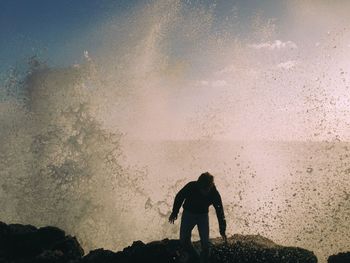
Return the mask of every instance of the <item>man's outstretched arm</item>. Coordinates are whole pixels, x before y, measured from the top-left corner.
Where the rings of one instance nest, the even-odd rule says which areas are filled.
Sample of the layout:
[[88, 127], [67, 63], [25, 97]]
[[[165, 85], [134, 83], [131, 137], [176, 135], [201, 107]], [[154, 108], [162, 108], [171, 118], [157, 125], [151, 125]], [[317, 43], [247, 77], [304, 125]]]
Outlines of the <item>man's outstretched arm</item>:
[[172, 223], [177, 219], [177, 216], [181, 207], [181, 206], [183, 203], [188, 194], [190, 186], [190, 183], [189, 183], [183, 187], [177, 194], [174, 201], [172, 212], [169, 218], [169, 222]]
[[220, 192], [216, 192], [214, 199], [213, 205], [216, 211], [217, 216], [219, 225], [220, 234], [224, 239], [226, 242], [226, 221], [223, 206], [221, 197], [219, 193]]

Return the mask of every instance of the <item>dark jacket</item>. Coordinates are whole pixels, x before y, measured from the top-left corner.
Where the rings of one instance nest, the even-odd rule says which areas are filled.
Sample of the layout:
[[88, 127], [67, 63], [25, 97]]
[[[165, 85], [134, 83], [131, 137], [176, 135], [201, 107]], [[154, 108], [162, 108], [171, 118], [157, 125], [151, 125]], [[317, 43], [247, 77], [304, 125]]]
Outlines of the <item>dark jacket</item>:
[[215, 186], [213, 187], [207, 195], [202, 194], [197, 181], [190, 182], [181, 189], [176, 196], [173, 207], [173, 214], [177, 215], [182, 204], [183, 204], [183, 209], [192, 213], [201, 214], [208, 213], [208, 209], [210, 205], [213, 205], [216, 211], [220, 229], [220, 233], [224, 233], [226, 229], [226, 222], [222, 202], [221, 197]]

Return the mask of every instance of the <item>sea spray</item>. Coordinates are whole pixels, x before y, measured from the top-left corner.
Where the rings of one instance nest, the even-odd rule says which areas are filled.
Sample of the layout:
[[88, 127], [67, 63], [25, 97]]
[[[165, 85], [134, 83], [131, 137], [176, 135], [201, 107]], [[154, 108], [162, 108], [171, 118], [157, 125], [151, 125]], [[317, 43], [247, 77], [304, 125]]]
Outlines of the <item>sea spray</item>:
[[[128, 220], [125, 211], [130, 201], [130, 192], [135, 197], [142, 195], [142, 191], [136, 191], [137, 185], [132, 177], [128, 177], [129, 169], [121, 167], [118, 160], [121, 156], [120, 143], [121, 134], [104, 130], [91, 111], [89, 104], [93, 92], [84, 84], [89, 72], [86, 66], [79, 68], [74, 67], [57, 69], [43, 68], [32, 70], [22, 83], [25, 96], [20, 100], [12, 99], [1, 104], [8, 109], [7, 116], [3, 114], [2, 127], [1, 175], [2, 185], [2, 219], [9, 221], [42, 225], [49, 224], [61, 227], [77, 235], [88, 248], [101, 244], [123, 244], [132, 231], [123, 232], [123, 222]], [[143, 177], [135, 172], [139, 180]], [[107, 233], [119, 233], [114, 236]]]
[[[175, 194], [188, 181], [197, 179], [200, 173], [208, 171], [214, 174], [217, 186], [222, 194], [228, 223], [228, 233], [261, 234], [281, 244], [304, 247], [314, 251], [321, 259], [348, 247], [349, 191], [348, 130], [349, 113], [347, 109], [349, 83], [347, 54], [348, 29], [327, 33], [319, 45], [280, 34], [278, 21], [256, 14], [247, 25], [234, 15], [220, 25], [215, 6], [195, 1], [153, 1], [140, 5], [129, 15], [115, 17], [90, 29], [100, 45], [94, 50], [82, 50], [76, 57], [83, 57], [83, 62], [64, 67], [44, 65], [33, 57], [28, 70], [15, 70], [1, 81], [1, 131], [0, 186], [1, 217], [3, 221], [29, 223], [40, 225], [54, 224], [78, 236], [86, 250], [96, 247], [119, 249], [139, 239], [146, 242], [167, 237], [178, 238], [179, 225], [170, 225], [167, 221]], [[218, 229], [215, 215], [211, 209], [211, 236], [218, 236]], [[240, 38], [239, 30], [243, 25], [248, 34]], [[199, 238], [194, 230], [194, 239]]]

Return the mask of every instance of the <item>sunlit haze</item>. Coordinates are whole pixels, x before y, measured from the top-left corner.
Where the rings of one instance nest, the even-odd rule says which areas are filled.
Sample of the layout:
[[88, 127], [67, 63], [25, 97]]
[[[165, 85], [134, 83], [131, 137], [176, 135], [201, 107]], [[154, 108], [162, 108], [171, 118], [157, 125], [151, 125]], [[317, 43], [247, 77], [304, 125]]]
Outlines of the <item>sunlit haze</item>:
[[[166, 238], [177, 238], [179, 224], [171, 225], [167, 222], [175, 194], [188, 180], [195, 180], [204, 171], [214, 174], [217, 187], [222, 195], [228, 224], [228, 234], [260, 234], [282, 245], [297, 246], [312, 250], [323, 263], [330, 254], [350, 250], [349, 220], [350, 216], [350, 151], [350, 1], [254, 0], [220, 1], [186, 1], [174, 0], [140, 1], [63, 1], [51, 5], [46, 1], [6, 1], [0, 2], [0, 49], [0, 133], [2, 144], [0, 154], [0, 221], [42, 225], [57, 225], [76, 235], [87, 250], [96, 247], [120, 249], [136, 240], [148, 241]], [[211, 237], [218, 236], [217, 222], [211, 209]]]

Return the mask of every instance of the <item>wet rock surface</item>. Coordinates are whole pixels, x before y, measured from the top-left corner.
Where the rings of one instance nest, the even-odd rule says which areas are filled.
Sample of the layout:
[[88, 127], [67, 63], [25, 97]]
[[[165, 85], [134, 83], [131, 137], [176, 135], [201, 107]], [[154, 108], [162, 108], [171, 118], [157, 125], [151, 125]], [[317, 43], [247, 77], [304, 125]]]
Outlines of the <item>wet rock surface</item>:
[[[84, 256], [84, 252], [76, 238], [65, 234], [64, 230], [54, 227], [47, 227], [37, 228], [31, 225], [7, 224], [0, 222], [0, 262], [19, 262], [23, 263], [36, 262], [48, 262], [63, 263], [67, 262], [96, 263], [120, 263], [157, 262], [161, 263], [176, 262], [197, 262], [189, 257], [188, 254], [181, 246], [178, 240], [171, 240], [167, 239], [160, 241], [156, 241], [145, 244], [141, 241], [136, 241], [130, 246], [125, 248], [121, 251], [117, 252], [101, 249], [97, 249], [90, 252]], [[260, 263], [264, 262], [268, 263], [281, 262], [291, 263], [295, 262], [312, 263], [316, 263], [317, 259], [313, 253], [301, 248], [280, 246], [268, 239], [258, 235], [245, 236], [237, 234], [227, 239], [229, 240], [225, 245], [220, 238], [212, 239], [210, 262], [216, 263], [243, 262]], [[329, 257], [329, 262], [349, 262], [349, 254], [340, 254]], [[194, 246], [197, 251], [200, 252], [200, 243], [195, 241]]]
[[68, 235], [66, 235], [64, 231], [58, 228], [49, 226], [47, 227], [37, 228], [31, 225], [11, 224], [8, 225], [0, 221], [0, 262], [68, 262], [81, 259], [84, 254], [84, 251], [75, 237]]
[[230, 262], [254, 262], [269, 263], [286, 262], [290, 263], [305, 262], [316, 263], [317, 259], [313, 252], [301, 248], [293, 247], [285, 247], [276, 244], [270, 240], [259, 235], [250, 235], [246, 236], [237, 234], [228, 239], [228, 243], [224, 244], [218, 239], [213, 239], [213, 246], [211, 252], [211, 262], [219, 263]]
[[347, 253], [341, 253], [334, 255], [330, 256], [328, 259], [328, 263], [349, 263], [350, 261], [350, 252], [345, 252]]

